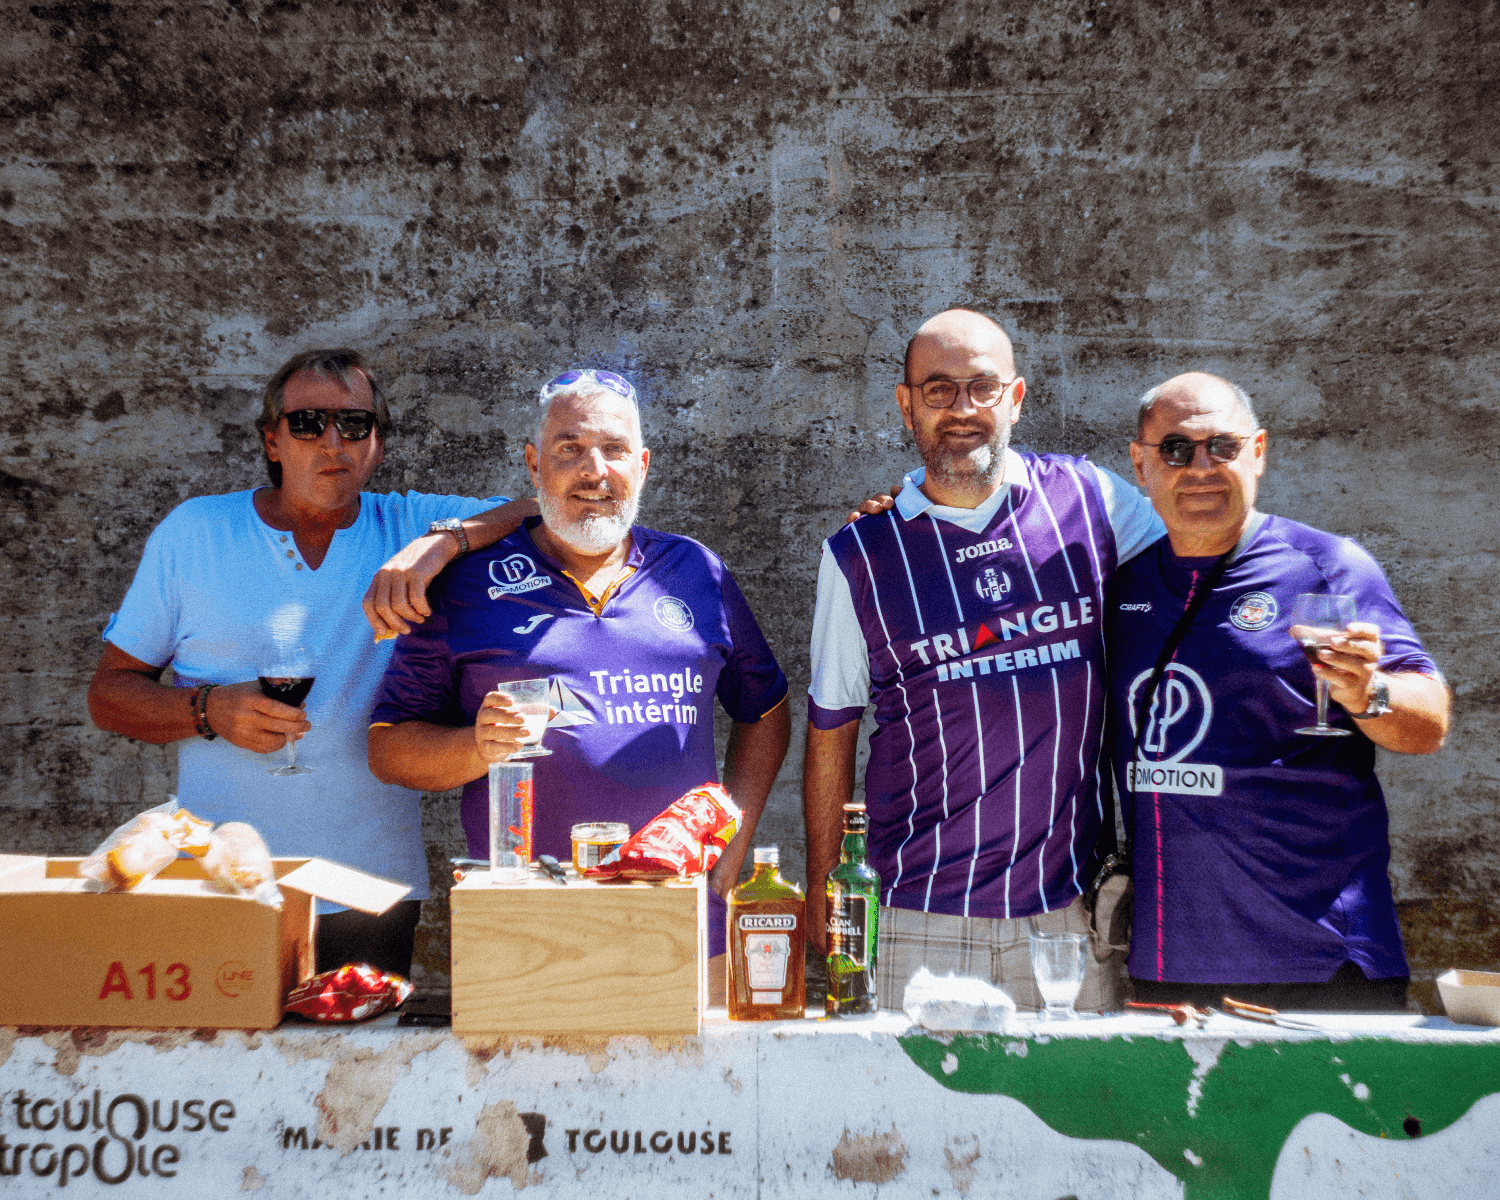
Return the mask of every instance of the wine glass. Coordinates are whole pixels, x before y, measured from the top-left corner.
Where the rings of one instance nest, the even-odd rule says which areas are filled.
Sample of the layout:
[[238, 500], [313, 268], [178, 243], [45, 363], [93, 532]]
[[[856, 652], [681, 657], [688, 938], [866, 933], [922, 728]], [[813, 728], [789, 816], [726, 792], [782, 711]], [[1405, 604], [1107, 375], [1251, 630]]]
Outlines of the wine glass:
[[1032, 932], [1030, 936], [1030, 951], [1033, 973], [1044, 1004], [1043, 1018], [1049, 1020], [1076, 1019], [1074, 1005], [1083, 982], [1088, 941], [1084, 934]]
[[550, 680], [543, 678], [502, 681], [495, 685], [495, 691], [509, 696], [514, 706], [523, 718], [522, 748], [509, 756], [510, 761], [552, 755], [551, 751], [544, 748], [541, 743], [550, 714]]
[[[262, 693], [269, 698], [298, 707], [302, 706], [314, 682], [314, 671], [310, 657], [305, 648], [298, 646], [287, 646], [274, 640], [263, 649], [259, 663], [259, 682]], [[286, 742], [287, 761], [284, 765], [267, 769], [271, 775], [284, 776], [313, 772], [313, 768], [297, 764], [296, 759], [296, 738], [289, 735]]]
[[[1347, 626], [1356, 619], [1355, 598], [1346, 594], [1300, 594], [1294, 603], [1289, 631], [1311, 664], [1319, 664], [1319, 651], [1347, 633]], [[1317, 722], [1315, 726], [1298, 728], [1295, 732], [1302, 735], [1321, 736], [1350, 736], [1351, 731], [1329, 725], [1326, 718], [1329, 699], [1329, 683], [1321, 678], [1316, 679], [1316, 700]]]

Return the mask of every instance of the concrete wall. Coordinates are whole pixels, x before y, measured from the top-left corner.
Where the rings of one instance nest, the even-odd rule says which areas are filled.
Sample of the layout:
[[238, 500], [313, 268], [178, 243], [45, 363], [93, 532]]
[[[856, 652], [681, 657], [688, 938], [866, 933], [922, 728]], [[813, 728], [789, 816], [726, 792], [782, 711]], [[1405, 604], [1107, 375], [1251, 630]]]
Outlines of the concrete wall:
[[[643, 522], [698, 537], [727, 556], [801, 695], [818, 543], [856, 497], [896, 479], [913, 457], [891, 398], [905, 336], [923, 316], [957, 302], [990, 311], [1013, 329], [1031, 389], [1019, 439], [1122, 467], [1132, 398], [1151, 383], [1190, 367], [1227, 374], [1257, 397], [1272, 435], [1265, 508], [1357, 537], [1379, 557], [1458, 695], [1451, 745], [1437, 758], [1387, 762], [1398, 890], [1417, 972], [1500, 960], [1497, 714], [1496, 491], [1497, 161], [1495, 106], [1500, 14], [1492, 1], [1251, 6], [1156, 2], [819, 6], [766, 3], [480, 3], [4, 3], [0, 5], [0, 266], [4, 279], [5, 679], [0, 825], [6, 848], [81, 853], [106, 827], [166, 791], [172, 755], [93, 730], [82, 701], [106, 616], [119, 603], [148, 530], [183, 497], [255, 485], [263, 475], [250, 421], [264, 376], [298, 348], [347, 342], [364, 347], [389, 384], [400, 425], [374, 487], [518, 491], [531, 390], [553, 371], [579, 361], [626, 370], [643, 386], [655, 462]], [[800, 858], [799, 749], [793, 750], [762, 828]], [[435, 870], [460, 839], [447, 799], [428, 803]], [[439, 968], [445, 947], [440, 913], [422, 954]]]

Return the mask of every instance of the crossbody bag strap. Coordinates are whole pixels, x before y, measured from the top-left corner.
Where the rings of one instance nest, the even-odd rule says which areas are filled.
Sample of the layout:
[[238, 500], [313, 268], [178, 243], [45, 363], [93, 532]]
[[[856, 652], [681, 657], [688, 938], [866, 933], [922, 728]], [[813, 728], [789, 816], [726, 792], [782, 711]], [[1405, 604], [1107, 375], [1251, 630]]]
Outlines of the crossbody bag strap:
[[[1253, 512], [1238, 542], [1217, 560], [1192, 595], [1186, 608], [1167, 638], [1159, 654], [1148, 682], [1139, 699], [1136, 711], [1136, 733], [1132, 746], [1132, 762], [1139, 758], [1139, 744], [1145, 728], [1145, 718], [1166, 669], [1192, 622], [1229, 567], [1240, 556], [1259, 530], [1265, 518], [1265, 514]], [[1095, 893], [1105, 879], [1117, 870], [1129, 870], [1130, 851], [1129, 832], [1127, 828], [1117, 851], [1107, 857], [1090, 890]], [[1113, 824], [1116, 799], [1114, 789], [1118, 776], [1114, 776], [1111, 780], [1107, 818]]]

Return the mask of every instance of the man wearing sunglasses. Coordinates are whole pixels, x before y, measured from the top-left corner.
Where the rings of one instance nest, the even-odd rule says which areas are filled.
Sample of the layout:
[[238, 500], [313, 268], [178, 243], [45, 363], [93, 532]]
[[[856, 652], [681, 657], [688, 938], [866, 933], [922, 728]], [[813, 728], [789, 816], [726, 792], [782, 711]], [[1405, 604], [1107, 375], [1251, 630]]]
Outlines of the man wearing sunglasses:
[[[181, 503], [153, 532], [121, 609], [108, 623], [103, 654], [89, 691], [89, 710], [98, 727], [153, 744], [179, 743], [177, 795], [187, 808], [216, 823], [238, 819], [256, 827], [276, 855], [326, 857], [409, 883], [412, 897], [378, 918], [321, 903], [316, 956], [319, 970], [361, 960], [405, 975], [427, 876], [417, 791], [382, 784], [369, 773], [365, 753], [366, 721], [392, 646], [375, 642], [360, 610], [360, 598], [375, 571], [390, 559], [446, 561], [471, 542], [481, 546], [513, 530], [535, 503], [416, 494], [381, 494], [362, 491], [382, 457], [390, 419], [377, 381], [352, 349], [300, 353], [275, 373], [265, 390], [258, 428], [271, 486]], [[271, 642], [305, 650], [315, 680], [303, 709], [266, 696], [257, 682], [262, 653]], [[297, 739], [307, 773], [275, 778], [266, 772], [288, 739]]]
[[[1388, 878], [1388, 812], [1374, 771], [1376, 746], [1405, 753], [1434, 753], [1446, 735], [1449, 694], [1376, 562], [1354, 542], [1254, 509], [1268, 441], [1245, 392], [1225, 380], [1198, 372], [1174, 378], [1144, 394], [1131, 453], [1137, 479], [1166, 524], [1167, 535], [1118, 571], [1107, 603], [1114, 771], [1131, 841], [1135, 904], [1129, 966], [1138, 1000], [1219, 1006], [1224, 995], [1280, 1010], [1405, 1010], [1408, 972]], [[1301, 593], [1352, 596], [1357, 619], [1305, 652], [1290, 633], [1293, 607]], [[1315, 732], [1314, 678], [1329, 683], [1331, 736]]]
[[[1026, 391], [1005, 332], [979, 313], [953, 309], [928, 321], [911, 341], [896, 399], [924, 466], [908, 475], [892, 510], [854, 521], [825, 543], [814, 623], [804, 799], [808, 841], [809, 931], [823, 943], [824, 879], [839, 855], [841, 806], [851, 798], [860, 719], [873, 697], [876, 723], [865, 780], [870, 862], [881, 875], [877, 982], [881, 1007], [900, 1007], [905, 984], [919, 967], [987, 976], [1028, 1009], [1039, 1005], [1029, 960], [1029, 933], [1086, 931], [1079, 898], [1092, 879], [1103, 820], [1097, 789], [1104, 693], [1103, 596], [1116, 565], [1156, 540], [1163, 530], [1143, 496], [1118, 477], [1077, 457], [1017, 453], [1008, 446]], [[1112, 1000], [1092, 955], [1078, 1007], [1096, 1008]]]

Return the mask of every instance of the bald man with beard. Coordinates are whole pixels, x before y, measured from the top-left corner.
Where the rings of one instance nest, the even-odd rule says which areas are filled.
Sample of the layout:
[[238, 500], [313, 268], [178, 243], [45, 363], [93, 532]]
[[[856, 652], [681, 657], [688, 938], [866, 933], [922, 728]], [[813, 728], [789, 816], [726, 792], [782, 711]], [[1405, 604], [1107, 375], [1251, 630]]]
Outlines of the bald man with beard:
[[[873, 699], [876, 723], [866, 775], [870, 862], [881, 875], [877, 983], [880, 1007], [900, 1007], [905, 985], [919, 967], [987, 978], [1006, 989], [1024, 1010], [1040, 1007], [1028, 956], [1031, 932], [1087, 932], [1080, 899], [1097, 869], [1104, 820], [1099, 767], [1104, 696], [1103, 598], [1116, 567], [1161, 537], [1164, 528], [1143, 496], [1117, 476], [1081, 458], [1016, 452], [1008, 444], [1027, 392], [1006, 333], [988, 316], [952, 309], [931, 319], [911, 339], [896, 399], [923, 465], [906, 476], [893, 509], [852, 522], [824, 544], [814, 623], [804, 799], [808, 836], [809, 932], [820, 945], [825, 939], [825, 877], [838, 858], [841, 806], [851, 799], [860, 719]], [[1114, 1001], [1091, 954], [1078, 1008], [1096, 1009]]]

